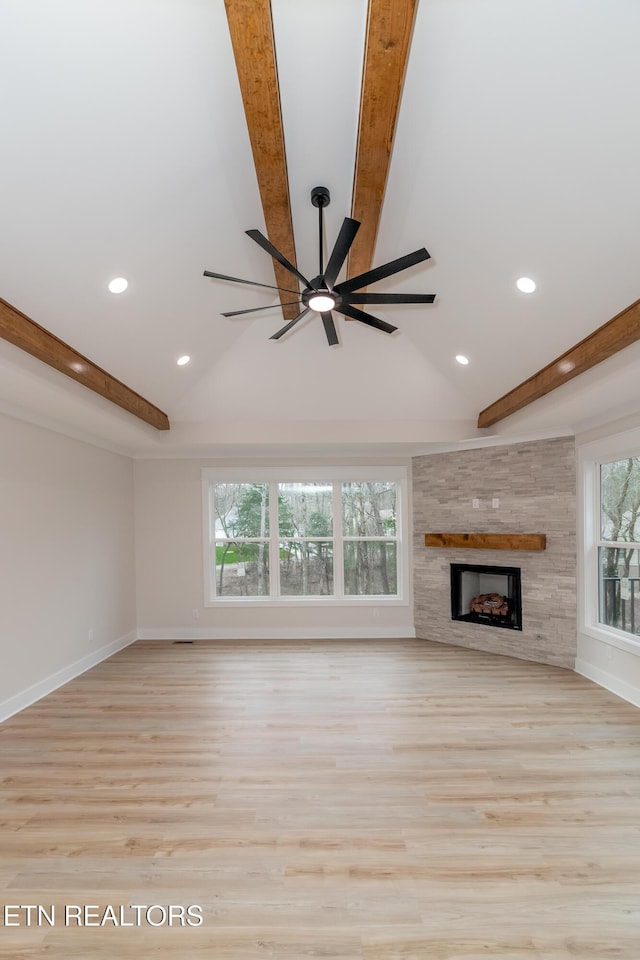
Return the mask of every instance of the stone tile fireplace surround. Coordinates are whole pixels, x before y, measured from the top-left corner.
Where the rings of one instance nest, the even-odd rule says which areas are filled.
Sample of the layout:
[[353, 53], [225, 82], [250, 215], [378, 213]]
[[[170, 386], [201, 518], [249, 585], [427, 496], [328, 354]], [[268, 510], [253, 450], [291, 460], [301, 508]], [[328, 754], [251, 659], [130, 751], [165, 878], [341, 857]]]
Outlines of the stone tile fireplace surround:
[[[573, 438], [563, 438], [418, 457], [413, 462], [414, 565], [415, 626], [418, 637], [555, 665], [573, 668], [576, 654], [576, 470]], [[450, 563], [518, 566], [522, 572], [522, 631], [496, 630], [482, 624], [451, 620]], [[546, 549], [538, 552], [436, 547], [426, 547], [424, 538], [427, 531], [450, 531], [488, 533], [540, 532], [547, 535]], [[480, 508], [473, 508], [472, 500], [480, 500]], [[498, 498], [500, 507], [492, 508], [492, 501]]]

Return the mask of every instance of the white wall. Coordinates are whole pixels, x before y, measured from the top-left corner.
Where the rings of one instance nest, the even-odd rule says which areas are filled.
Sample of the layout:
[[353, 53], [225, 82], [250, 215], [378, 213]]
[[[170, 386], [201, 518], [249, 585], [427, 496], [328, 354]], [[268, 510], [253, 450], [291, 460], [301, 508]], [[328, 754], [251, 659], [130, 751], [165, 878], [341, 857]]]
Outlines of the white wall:
[[578, 655], [575, 668], [577, 672], [613, 692], [624, 699], [640, 707], [640, 653], [619, 648], [614, 642], [593, 638], [583, 630], [578, 633]]
[[[377, 604], [349, 607], [296, 606], [292, 607], [221, 606], [204, 607], [202, 487], [202, 467], [216, 465], [212, 460], [138, 460], [135, 464], [136, 570], [138, 607], [137, 616], [139, 635], [144, 638], [181, 638], [358, 637], [414, 637], [412, 598], [404, 606]], [[278, 461], [273, 466], [310, 465], [310, 461]], [[353, 465], [366, 465], [364, 461], [339, 461]], [[234, 466], [229, 461], [220, 461], [217, 466]], [[409, 467], [411, 462], [394, 460], [385, 463], [402, 463]], [[250, 462], [243, 460], [242, 467], [250, 466]]]
[[[0, 721], [132, 641], [137, 635], [165, 637], [414, 636], [413, 606], [370, 605], [359, 607], [204, 608], [201, 467], [215, 465], [212, 460], [132, 460], [59, 434], [0, 414]], [[585, 567], [580, 571], [579, 622], [576, 670], [640, 706], [640, 642], [609, 634], [586, 621]], [[580, 468], [578, 517], [587, 516], [584, 489], [588, 464], [598, 457], [613, 459], [640, 451], [640, 427], [627, 421], [577, 438]], [[587, 547], [589, 532], [579, 522], [580, 558]], [[340, 461], [365, 466], [367, 460]], [[411, 463], [395, 459], [386, 463]], [[134, 503], [136, 547], [134, 552]]]
[[593, 502], [596, 465], [598, 461], [610, 461], [640, 454], [640, 427], [631, 425], [638, 420], [637, 416], [592, 431], [576, 438], [578, 461], [578, 554], [579, 558], [578, 631], [576, 671], [640, 707], [640, 639], [635, 639], [597, 623], [597, 610], [596, 540], [598, 535], [596, 510]]
[[133, 517], [133, 465], [130, 459], [0, 414], [0, 720], [16, 712], [135, 638], [135, 577]]

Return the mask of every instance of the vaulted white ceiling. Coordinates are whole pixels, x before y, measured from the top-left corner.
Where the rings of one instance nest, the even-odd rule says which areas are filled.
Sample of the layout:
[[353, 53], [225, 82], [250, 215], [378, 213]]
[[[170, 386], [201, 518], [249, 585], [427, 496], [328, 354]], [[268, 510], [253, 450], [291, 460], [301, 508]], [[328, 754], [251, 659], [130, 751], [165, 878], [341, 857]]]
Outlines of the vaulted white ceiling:
[[[328, 348], [319, 319], [304, 321], [278, 343], [267, 338], [283, 324], [280, 308], [227, 320], [220, 312], [278, 302], [267, 291], [202, 278], [203, 268], [273, 284], [271, 260], [243, 232], [264, 221], [222, 0], [6, 0], [0, 6], [0, 296], [167, 412], [173, 428], [163, 435], [7, 343], [0, 340], [0, 408], [136, 455], [308, 452], [419, 452], [471, 438], [479, 411], [640, 297], [640, 126], [638, 122], [640, 3], [624, 0], [423, 0], [418, 9], [374, 263], [379, 264], [426, 245], [433, 258], [376, 286], [376, 290], [438, 294], [435, 305], [387, 307], [371, 311], [400, 327], [392, 337], [338, 317], [339, 347]], [[316, 272], [317, 214], [308, 201], [311, 187], [324, 183], [332, 192], [325, 225], [329, 247], [350, 210], [367, 0], [272, 0], [283, 118], [298, 263], [303, 271]], [[570, 432], [640, 408], [640, 350], [636, 344], [485, 433], [524, 437]], [[514, 288], [519, 275], [534, 277], [539, 289], [528, 298]], [[113, 297], [105, 286], [115, 275], [129, 278], [127, 293]], [[458, 352], [470, 357], [466, 369], [454, 362]], [[186, 368], [175, 364], [184, 352], [193, 358]]]

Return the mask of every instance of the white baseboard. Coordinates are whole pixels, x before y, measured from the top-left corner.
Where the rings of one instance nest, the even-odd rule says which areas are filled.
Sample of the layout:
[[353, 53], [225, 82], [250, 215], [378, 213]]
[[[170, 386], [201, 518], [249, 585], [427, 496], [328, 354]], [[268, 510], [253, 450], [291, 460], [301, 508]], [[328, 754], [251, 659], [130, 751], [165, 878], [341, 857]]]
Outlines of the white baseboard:
[[411, 627], [393, 628], [395, 627], [362, 628], [329, 627], [313, 628], [307, 627], [291, 628], [158, 628], [147, 627], [138, 629], [137, 638], [143, 640], [165, 640], [169, 641], [182, 640], [268, 640], [289, 639], [296, 640], [319, 639], [415, 639], [415, 630]]
[[0, 723], [19, 712], [132, 643], [137, 639], [136, 631], [132, 631], [65, 667], [18, 694], [0, 703]]
[[640, 689], [637, 687], [581, 659], [576, 659], [575, 667], [575, 671], [586, 678], [589, 679], [637, 707], [640, 707]]

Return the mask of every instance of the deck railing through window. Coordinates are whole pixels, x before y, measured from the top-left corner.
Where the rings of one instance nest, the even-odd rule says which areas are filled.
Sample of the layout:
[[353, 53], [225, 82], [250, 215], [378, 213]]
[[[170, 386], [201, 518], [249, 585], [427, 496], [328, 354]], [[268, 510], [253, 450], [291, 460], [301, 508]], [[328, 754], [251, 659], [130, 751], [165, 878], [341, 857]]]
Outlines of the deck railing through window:
[[600, 620], [605, 624], [640, 636], [640, 577], [609, 577], [601, 577], [601, 603]]

